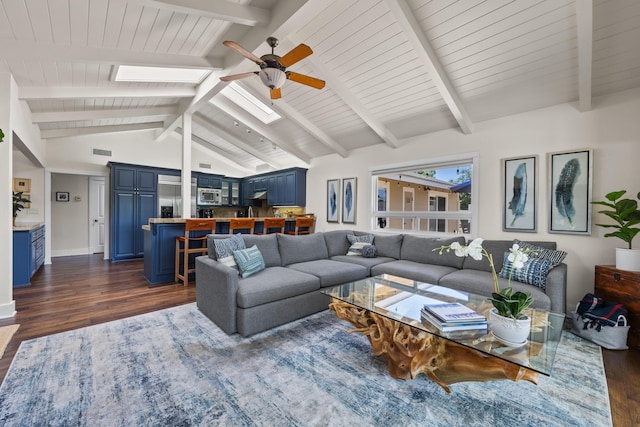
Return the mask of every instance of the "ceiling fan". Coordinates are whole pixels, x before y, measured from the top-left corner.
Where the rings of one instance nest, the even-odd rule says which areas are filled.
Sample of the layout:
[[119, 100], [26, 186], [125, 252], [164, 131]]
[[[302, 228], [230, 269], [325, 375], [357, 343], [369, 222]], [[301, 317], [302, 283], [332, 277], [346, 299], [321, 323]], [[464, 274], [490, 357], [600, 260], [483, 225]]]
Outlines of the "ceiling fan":
[[234, 41], [224, 41], [223, 44], [239, 53], [248, 59], [256, 63], [260, 67], [260, 71], [237, 74], [220, 77], [221, 81], [231, 81], [244, 78], [253, 75], [258, 75], [265, 86], [270, 88], [271, 99], [277, 99], [281, 98], [281, 87], [287, 79], [299, 83], [318, 89], [322, 89], [325, 85], [325, 81], [316, 78], [286, 70], [286, 68], [305, 58], [313, 53], [310, 47], [304, 44], [299, 45], [281, 57], [274, 53], [274, 49], [278, 46], [279, 42], [277, 38], [273, 37], [269, 37], [265, 40], [272, 50], [271, 54], [266, 54], [259, 58]]

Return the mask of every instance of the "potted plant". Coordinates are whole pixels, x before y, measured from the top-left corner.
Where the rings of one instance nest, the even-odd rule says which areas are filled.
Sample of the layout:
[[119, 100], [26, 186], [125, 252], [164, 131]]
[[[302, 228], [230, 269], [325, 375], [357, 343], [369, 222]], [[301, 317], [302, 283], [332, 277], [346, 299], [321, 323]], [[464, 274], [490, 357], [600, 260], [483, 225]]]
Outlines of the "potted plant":
[[[609, 208], [598, 211], [612, 219], [616, 223], [612, 224], [604, 224], [598, 223], [596, 225], [606, 228], [612, 228], [616, 230], [605, 234], [604, 237], [616, 237], [627, 243], [628, 248], [616, 248], [616, 268], [624, 270], [640, 271], [640, 250], [632, 248], [632, 243], [633, 239], [640, 231], [640, 211], [636, 200], [628, 198], [621, 198], [626, 194], [626, 190], [612, 191], [604, 196], [608, 201], [596, 201], [591, 203]], [[640, 200], [640, 192], [636, 197]]]
[[15, 222], [18, 212], [26, 207], [23, 205], [26, 203], [31, 203], [31, 201], [23, 196], [23, 192], [13, 192], [13, 225], [15, 225]]
[[494, 285], [494, 291], [490, 300], [493, 306], [489, 314], [488, 324], [491, 331], [498, 340], [507, 345], [518, 346], [525, 343], [530, 332], [531, 324], [531, 318], [523, 312], [534, 302], [531, 294], [520, 291], [514, 291], [511, 287], [511, 280], [514, 269], [521, 269], [528, 258], [529, 249], [520, 249], [519, 244], [514, 244], [509, 250], [508, 259], [511, 263], [508, 278], [508, 286], [504, 289], [500, 289], [497, 272], [494, 265], [493, 258], [482, 246], [483, 238], [476, 238], [467, 246], [460, 245], [458, 242], [435, 249], [441, 252], [453, 250], [456, 256], [463, 257], [470, 256], [476, 260], [481, 260], [484, 256], [490, 264]]

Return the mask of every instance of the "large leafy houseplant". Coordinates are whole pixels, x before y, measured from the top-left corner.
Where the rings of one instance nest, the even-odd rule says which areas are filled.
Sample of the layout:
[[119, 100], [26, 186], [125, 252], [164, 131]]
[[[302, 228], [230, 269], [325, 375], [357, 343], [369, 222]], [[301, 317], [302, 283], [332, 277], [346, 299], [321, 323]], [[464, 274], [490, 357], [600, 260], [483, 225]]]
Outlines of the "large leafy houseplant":
[[482, 247], [483, 238], [476, 238], [467, 246], [461, 245], [457, 242], [434, 249], [440, 251], [440, 254], [453, 250], [456, 256], [463, 257], [470, 256], [479, 262], [484, 256], [488, 261], [490, 265], [492, 273], [494, 285], [494, 292], [492, 292], [491, 302], [494, 307], [501, 316], [518, 320], [526, 317], [522, 312], [533, 303], [533, 299], [530, 293], [519, 291], [514, 291], [511, 287], [511, 281], [514, 270], [522, 268], [528, 259], [528, 253], [532, 251], [528, 249], [521, 249], [518, 244], [514, 244], [509, 250], [508, 259], [511, 263], [508, 276], [508, 287], [501, 290], [498, 281], [498, 276], [494, 264], [492, 254], [489, 254], [486, 249]]
[[[632, 242], [634, 238], [640, 231], [640, 227], [636, 226], [640, 223], [640, 211], [636, 200], [628, 198], [621, 198], [626, 194], [626, 190], [612, 191], [604, 196], [608, 201], [594, 201], [593, 204], [605, 206], [610, 209], [598, 211], [615, 221], [615, 224], [595, 224], [605, 228], [614, 228], [615, 231], [605, 234], [604, 237], [616, 237], [621, 239], [628, 244], [628, 249], [632, 249]], [[640, 200], [640, 191], [636, 197]]]

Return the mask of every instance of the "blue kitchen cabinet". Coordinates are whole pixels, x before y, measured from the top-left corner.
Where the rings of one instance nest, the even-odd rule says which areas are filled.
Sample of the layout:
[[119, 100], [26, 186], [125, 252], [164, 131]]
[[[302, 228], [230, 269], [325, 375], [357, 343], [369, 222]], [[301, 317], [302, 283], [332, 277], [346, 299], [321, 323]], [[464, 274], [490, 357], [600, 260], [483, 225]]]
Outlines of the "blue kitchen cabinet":
[[110, 163], [112, 184], [111, 247], [111, 260], [116, 261], [144, 257], [144, 237], [142, 225], [148, 224], [149, 218], [157, 218], [157, 171], [151, 168], [139, 166]]
[[222, 189], [222, 176], [217, 175], [205, 174], [197, 174], [197, 188], [205, 188]]
[[20, 287], [29, 286], [31, 278], [44, 263], [45, 253], [45, 233], [44, 224], [29, 230], [13, 230], [13, 287]]

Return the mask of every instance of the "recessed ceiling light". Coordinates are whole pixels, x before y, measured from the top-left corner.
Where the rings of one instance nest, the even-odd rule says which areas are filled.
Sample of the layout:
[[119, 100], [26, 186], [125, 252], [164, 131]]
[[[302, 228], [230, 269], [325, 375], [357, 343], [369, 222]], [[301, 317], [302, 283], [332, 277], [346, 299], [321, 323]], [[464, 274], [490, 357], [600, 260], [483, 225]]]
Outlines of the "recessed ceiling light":
[[186, 83], [197, 84], [201, 82], [207, 75], [211, 73], [211, 70], [201, 69], [175, 68], [133, 66], [120, 65], [115, 68], [114, 81], [129, 82], [151, 82], [174, 83]]
[[235, 82], [230, 82], [220, 93], [264, 123], [268, 124], [282, 117], [266, 104], [250, 93]]

